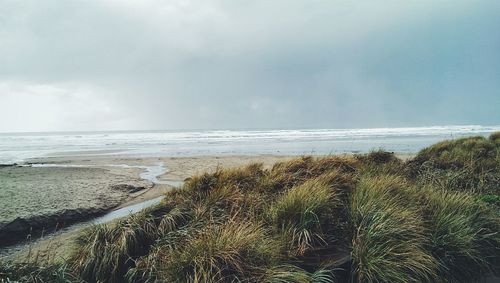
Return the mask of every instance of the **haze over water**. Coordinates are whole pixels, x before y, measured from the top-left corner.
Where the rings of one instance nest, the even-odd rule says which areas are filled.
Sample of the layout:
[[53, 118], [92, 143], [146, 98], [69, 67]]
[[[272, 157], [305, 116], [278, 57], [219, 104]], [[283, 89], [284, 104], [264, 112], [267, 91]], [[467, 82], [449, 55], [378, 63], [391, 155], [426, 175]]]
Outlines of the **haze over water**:
[[400, 128], [348, 129], [259, 130], [218, 130], [196, 131], [136, 131], [114, 132], [90, 132], [28, 133], [8, 133], [0, 134], [0, 164], [22, 163], [32, 158], [49, 157], [101, 155], [119, 155], [145, 157], [150, 156], [180, 156], [258, 154], [301, 155], [306, 154], [319, 155], [366, 152], [375, 149], [381, 149], [402, 153], [412, 153], [441, 140], [476, 135], [487, 135], [492, 132], [500, 130], [500, 126], [447, 126]]

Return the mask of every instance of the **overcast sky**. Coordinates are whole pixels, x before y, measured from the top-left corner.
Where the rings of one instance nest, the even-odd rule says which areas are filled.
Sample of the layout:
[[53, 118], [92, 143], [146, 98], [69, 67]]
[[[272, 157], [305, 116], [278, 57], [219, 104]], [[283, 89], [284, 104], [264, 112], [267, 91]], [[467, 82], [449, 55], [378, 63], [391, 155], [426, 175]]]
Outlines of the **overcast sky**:
[[294, 128], [331, 128], [446, 125], [455, 124], [500, 124], [500, 1], [373, 0], [367, 1], [325, 0], [223, 0], [219, 1], [137, 0], [0, 0], [0, 132], [153, 129]]

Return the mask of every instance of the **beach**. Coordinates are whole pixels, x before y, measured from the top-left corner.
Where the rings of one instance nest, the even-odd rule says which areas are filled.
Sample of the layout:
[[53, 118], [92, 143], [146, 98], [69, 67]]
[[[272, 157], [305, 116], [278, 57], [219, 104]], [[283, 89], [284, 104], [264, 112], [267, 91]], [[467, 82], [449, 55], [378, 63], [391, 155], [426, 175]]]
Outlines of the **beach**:
[[0, 199], [2, 203], [0, 207], [0, 230], [3, 234], [2, 246], [23, 242], [29, 234], [35, 238], [43, 233], [48, 239], [53, 231], [70, 228], [76, 224], [91, 221], [95, 218], [116, 210], [156, 199], [174, 187], [181, 186], [185, 179], [204, 172], [213, 172], [219, 168], [237, 167], [256, 162], [263, 163], [265, 167], [269, 167], [276, 162], [289, 159], [289, 156], [263, 155], [241, 155], [235, 156], [162, 157], [158, 158], [132, 158], [125, 156], [92, 156], [39, 158], [29, 160], [28, 165], [0, 167]]
[[407, 160], [422, 148], [448, 136], [485, 135], [499, 127], [451, 126], [444, 127], [377, 129], [228, 131], [174, 132], [112, 132], [0, 134], [0, 141], [0, 197], [0, 247], [11, 247], [15, 244], [15, 251], [22, 250], [29, 243], [42, 236], [50, 241], [55, 234], [64, 236], [69, 232], [86, 227], [102, 218], [108, 221], [129, 215], [127, 208], [153, 204], [172, 188], [181, 186], [186, 179], [206, 172], [210, 173], [220, 168], [240, 167], [252, 163], [263, 163], [265, 168], [270, 168], [274, 163], [298, 156], [309, 155], [319, 156], [360, 154], [381, 148], [394, 153], [402, 160]]
[[172, 188], [181, 186], [186, 178], [206, 172], [213, 172], [219, 168], [237, 167], [256, 162], [271, 167], [275, 162], [286, 160], [294, 156], [312, 155], [317, 156], [361, 154], [378, 149], [395, 152], [400, 159], [406, 160], [421, 149], [439, 140], [449, 137], [477, 135], [486, 135], [500, 127], [464, 126], [358, 129], [346, 129], [218, 131], [151, 131], [48, 133], [0, 134], [0, 247], [25, 242], [27, 237], [34, 238], [71, 228], [80, 223], [90, 223], [98, 217], [105, 217], [110, 212], [156, 199]]
[[[275, 259], [291, 255], [294, 260], [298, 258], [309, 264], [317, 264], [307, 251], [315, 249], [324, 255], [342, 278], [347, 276], [346, 270], [363, 255], [351, 237], [351, 224], [364, 228], [353, 231], [378, 230], [383, 235], [382, 244], [392, 241], [401, 247], [412, 241], [431, 242], [426, 229], [434, 229], [424, 218], [434, 209], [442, 209], [445, 217], [461, 217], [462, 212], [482, 211], [487, 216], [478, 229], [487, 238], [495, 235], [480, 227], [493, 227], [495, 219], [487, 208], [476, 201], [478, 197], [487, 201], [495, 193], [498, 164], [489, 160], [495, 158], [498, 133], [489, 137], [474, 137], [441, 142], [421, 151], [392, 152], [374, 149], [364, 152], [350, 152], [339, 154], [253, 154], [249, 153], [178, 156], [121, 154], [102, 150], [71, 152], [54, 152], [45, 156], [25, 158], [20, 163], [0, 166], [0, 257], [7, 262], [30, 264], [46, 263], [50, 266], [65, 266], [68, 262], [86, 265], [105, 257], [118, 258], [120, 265], [130, 264], [122, 261], [138, 249], [133, 268], [137, 270], [145, 264], [177, 264], [176, 257], [158, 257], [161, 263], [145, 261], [156, 258], [155, 248], [163, 248], [163, 241], [181, 241], [174, 248], [184, 252], [183, 245], [195, 245], [192, 257], [204, 256], [206, 251], [219, 251], [211, 245], [235, 242], [258, 252], [269, 251]], [[471, 183], [468, 178], [458, 180], [449, 173], [470, 174], [468, 167], [443, 170], [433, 165], [450, 163], [447, 156], [433, 155], [436, 148], [471, 147], [490, 148], [492, 153], [476, 161], [491, 167], [480, 174], [482, 183]], [[369, 219], [374, 211], [388, 214], [383, 223], [372, 225], [359, 219]], [[282, 225], [301, 225], [311, 208], [318, 225], [287, 228]], [[304, 228], [313, 231], [316, 236], [297, 242]], [[106, 271], [87, 276], [114, 277], [116, 272], [107, 267]], [[432, 255], [422, 248], [411, 251], [418, 256], [421, 252], [427, 257]], [[425, 259], [420, 264], [434, 268], [434, 261]], [[384, 256], [397, 263], [400, 259], [389, 254]], [[474, 193], [457, 192], [457, 183], [460, 190], [469, 190]], [[469, 151], [451, 150], [455, 155]], [[468, 162], [469, 153], [459, 157]], [[398, 235], [384, 234], [388, 231], [397, 231]], [[421, 205], [430, 212], [421, 214]], [[353, 223], [347, 215], [356, 215]], [[455, 208], [448, 212], [448, 202]], [[485, 249], [484, 258], [492, 256]], [[475, 216], [467, 213], [466, 220]], [[281, 247], [288, 247], [284, 255]], [[257, 163], [263, 166], [246, 166]], [[178, 276], [165, 273], [161, 276]], [[265, 253], [257, 258], [267, 258]], [[402, 194], [394, 199], [394, 193]], [[253, 258], [240, 257], [245, 261]], [[400, 240], [399, 233], [406, 238]]]

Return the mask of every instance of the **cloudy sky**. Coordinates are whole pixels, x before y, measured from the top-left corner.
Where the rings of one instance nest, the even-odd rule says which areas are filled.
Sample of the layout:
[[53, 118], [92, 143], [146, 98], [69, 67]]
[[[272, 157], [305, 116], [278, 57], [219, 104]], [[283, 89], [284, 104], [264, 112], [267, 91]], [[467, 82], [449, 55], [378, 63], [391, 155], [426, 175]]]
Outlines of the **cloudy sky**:
[[323, 0], [201, 0], [197, 1], [163, 0], [0, 0], [0, 132], [151, 129], [304, 128], [331, 128], [474, 124], [500, 124], [500, 1], [373, 0], [369, 1]]

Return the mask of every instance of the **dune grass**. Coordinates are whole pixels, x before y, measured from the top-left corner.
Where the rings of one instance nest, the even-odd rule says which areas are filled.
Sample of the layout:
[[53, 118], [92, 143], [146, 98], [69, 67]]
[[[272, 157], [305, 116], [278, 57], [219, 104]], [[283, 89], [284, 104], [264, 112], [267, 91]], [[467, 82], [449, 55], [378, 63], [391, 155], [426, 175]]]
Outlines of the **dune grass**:
[[123, 282], [124, 276], [130, 267], [134, 266], [134, 259], [147, 254], [151, 246], [157, 238], [170, 230], [176, 229], [177, 226], [186, 221], [187, 216], [181, 213], [177, 210], [169, 209], [168, 206], [157, 206], [138, 213], [118, 222], [117, 224], [106, 224], [93, 226], [83, 231], [77, 239], [75, 244], [76, 248], [68, 261], [72, 264], [73, 270], [77, 271], [81, 278], [90, 282]]
[[442, 142], [421, 151], [414, 159], [404, 162], [391, 153], [380, 150], [357, 156], [300, 157], [276, 164], [267, 170], [260, 163], [233, 169], [222, 169], [192, 177], [182, 188], [169, 192], [161, 204], [113, 224], [95, 226], [83, 232], [75, 243], [75, 248], [67, 262], [44, 266], [1, 264], [0, 276], [25, 279], [35, 275], [33, 282], [215, 282], [471, 282], [500, 273], [500, 211], [497, 204], [499, 185], [499, 132], [487, 138], [477, 137]]
[[495, 144], [499, 144], [500, 142], [500, 132], [494, 132], [496, 133], [492, 133], [489, 137], [489, 138], [491, 141], [497, 143]]
[[53, 263], [49, 264], [39, 263], [24, 263], [0, 262], [0, 282], [35, 282], [40, 283], [47, 282], [60, 283], [83, 282], [79, 277], [73, 274], [73, 273], [67, 264]]
[[462, 138], [460, 139], [443, 141], [429, 147], [420, 151], [416, 157], [408, 163], [406, 168], [408, 175], [416, 179], [422, 183], [430, 183], [434, 186], [443, 188], [447, 190], [463, 191], [484, 194], [500, 195], [500, 150], [499, 133], [493, 133], [489, 138], [481, 137]]
[[336, 278], [334, 274], [331, 270], [325, 269], [320, 269], [313, 272], [309, 272], [296, 266], [290, 265], [284, 265], [280, 266], [277, 266], [267, 270], [267, 273], [264, 278], [262, 282], [271, 283], [332, 283], [337, 282]]
[[340, 201], [335, 191], [330, 185], [329, 181], [337, 172], [333, 172], [319, 178], [309, 180], [298, 186], [290, 189], [281, 195], [269, 209], [269, 215], [270, 221], [284, 237], [288, 239], [289, 249], [296, 252], [297, 255], [303, 255], [307, 250], [312, 248], [317, 245], [323, 245], [327, 244], [328, 233], [328, 225], [333, 222], [334, 214], [332, 209]]
[[204, 230], [188, 238], [185, 245], [174, 250], [160, 261], [162, 278], [170, 282], [225, 282], [238, 281], [244, 278], [258, 278], [261, 273], [260, 268], [273, 262], [280, 245], [265, 237], [261, 224], [248, 222], [244, 223], [232, 221], [219, 226], [208, 227]]
[[427, 249], [430, 240], [426, 238], [426, 228], [418, 208], [412, 204], [405, 190], [411, 190], [410, 185], [403, 179], [397, 176], [382, 175], [374, 177], [362, 177], [351, 198], [351, 213], [355, 232], [352, 241], [353, 273], [359, 282], [429, 282], [436, 278], [435, 273], [435, 260]]
[[476, 200], [472, 195], [461, 192], [445, 191], [436, 191], [426, 187], [421, 193], [419, 204], [424, 208], [423, 215], [427, 224], [430, 235], [430, 250], [438, 262], [438, 276], [454, 282], [472, 282], [479, 279], [483, 274], [498, 273], [500, 265], [500, 223], [498, 215], [495, 210]]

